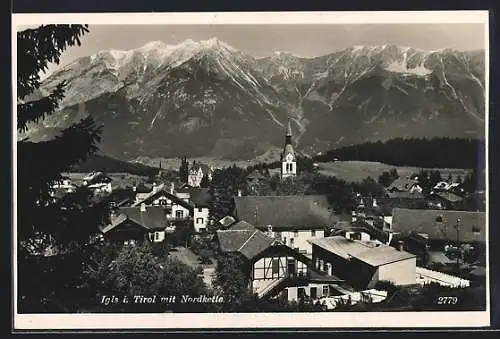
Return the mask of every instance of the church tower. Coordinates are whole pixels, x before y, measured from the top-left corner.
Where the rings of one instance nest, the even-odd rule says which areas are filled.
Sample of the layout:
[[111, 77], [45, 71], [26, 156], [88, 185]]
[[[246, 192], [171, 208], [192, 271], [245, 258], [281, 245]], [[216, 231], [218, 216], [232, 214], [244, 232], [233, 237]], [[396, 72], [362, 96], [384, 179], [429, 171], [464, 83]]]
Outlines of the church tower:
[[291, 122], [289, 118], [288, 123], [286, 131], [285, 142], [284, 150], [281, 156], [281, 160], [282, 164], [281, 169], [281, 178], [284, 179], [290, 177], [295, 177], [297, 172], [296, 158], [292, 143], [292, 137]]

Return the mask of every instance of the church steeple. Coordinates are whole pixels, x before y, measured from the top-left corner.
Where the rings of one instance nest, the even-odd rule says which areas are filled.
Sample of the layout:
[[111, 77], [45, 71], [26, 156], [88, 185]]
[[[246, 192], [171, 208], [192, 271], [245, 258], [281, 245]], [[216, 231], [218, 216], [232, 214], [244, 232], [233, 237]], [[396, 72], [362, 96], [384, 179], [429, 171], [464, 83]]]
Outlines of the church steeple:
[[283, 179], [288, 177], [292, 177], [296, 175], [297, 170], [296, 163], [296, 158], [292, 142], [292, 136], [291, 121], [289, 117], [288, 120], [285, 136], [285, 143], [281, 161], [282, 163], [281, 173]]
[[285, 145], [292, 144], [292, 139], [291, 141], [292, 135], [291, 122], [290, 118], [288, 118], [288, 122], [286, 132], [285, 141]]

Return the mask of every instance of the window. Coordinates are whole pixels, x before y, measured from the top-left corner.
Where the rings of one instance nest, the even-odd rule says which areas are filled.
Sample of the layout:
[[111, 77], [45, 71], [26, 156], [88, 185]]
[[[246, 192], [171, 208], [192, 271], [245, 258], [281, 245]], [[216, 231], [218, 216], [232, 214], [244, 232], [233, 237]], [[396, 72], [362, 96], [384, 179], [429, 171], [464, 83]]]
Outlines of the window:
[[476, 234], [479, 234], [481, 231], [480, 227], [476, 226], [472, 226], [472, 232]]
[[198, 212], [202, 212], [203, 208], [199, 207], [198, 210]]
[[311, 237], [315, 237], [316, 235], [316, 230], [311, 230]]
[[298, 237], [299, 235], [299, 233], [296, 229], [294, 232], [294, 237]]
[[196, 220], [196, 224], [203, 224], [204, 223], [204, 219], [202, 218], [197, 218]]
[[178, 218], [183, 218], [183, 211], [181, 210], [177, 210], [175, 213], [175, 217]]
[[323, 286], [323, 296], [329, 296], [329, 286]]
[[312, 299], [316, 299], [317, 297], [317, 287], [311, 287], [310, 290], [310, 296]]
[[299, 287], [298, 290], [298, 297], [299, 299], [303, 299], [305, 296], [305, 289], [301, 287]]
[[279, 274], [279, 259], [272, 259], [272, 273], [275, 274]]
[[440, 215], [438, 215], [435, 220], [437, 220], [435, 221], [440, 223], [443, 222], [443, 217]]
[[294, 243], [294, 239], [292, 238], [290, 238], [290, 247], [292, 247], [293, 249]]
[[160, 236], [160, 232], [156, 232], [154, 233], [155, 241], [158, 241]]
[[167, 205], [167, 200], [165, 199], [161, 199], [160, 201], [160, 205], [164, 205], [162, 206]]

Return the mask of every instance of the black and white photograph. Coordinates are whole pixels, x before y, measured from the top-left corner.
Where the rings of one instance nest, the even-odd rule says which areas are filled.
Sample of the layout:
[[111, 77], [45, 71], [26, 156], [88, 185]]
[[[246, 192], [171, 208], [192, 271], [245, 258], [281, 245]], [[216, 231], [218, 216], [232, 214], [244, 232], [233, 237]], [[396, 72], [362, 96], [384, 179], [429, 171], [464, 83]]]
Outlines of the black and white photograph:
[[14, 118], [14, 320], [18, 329], [144, 328], [400, 327], [489, 326], [488, 175], [489, 36], [487, 11], [453, 12], [184, 13], [116, 14], [13, 14], [12, 19]]

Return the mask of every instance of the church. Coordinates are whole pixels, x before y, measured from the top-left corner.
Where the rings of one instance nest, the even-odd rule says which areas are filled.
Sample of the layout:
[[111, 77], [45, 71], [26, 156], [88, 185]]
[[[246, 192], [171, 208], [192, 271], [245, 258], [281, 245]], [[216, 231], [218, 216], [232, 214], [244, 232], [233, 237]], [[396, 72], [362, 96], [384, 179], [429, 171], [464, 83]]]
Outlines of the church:
[[281, 155], [281, 179], [285, 179], [291, 177], [295, 177], [297, 173], [297, 161], [294, 149], [292, 143], [292, 137], [291, 122], [288, 118], [288, 123], [286, 131], [284, 149]]

